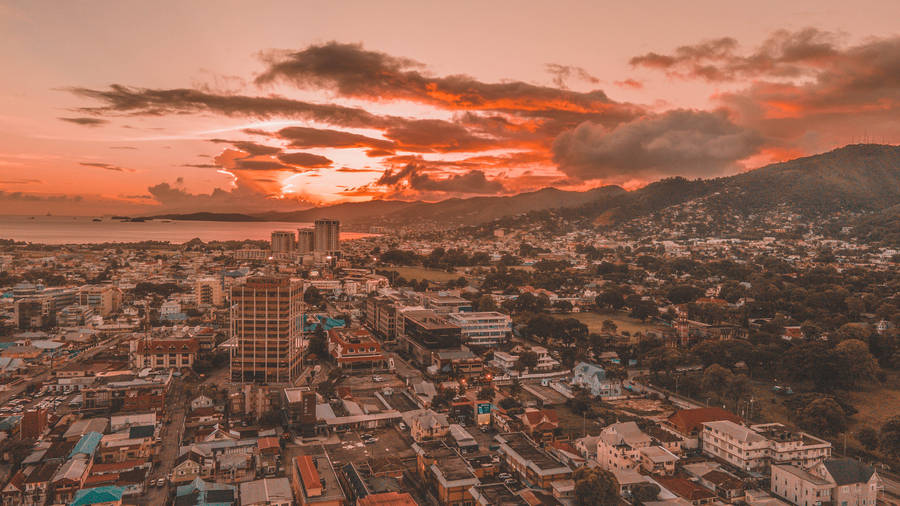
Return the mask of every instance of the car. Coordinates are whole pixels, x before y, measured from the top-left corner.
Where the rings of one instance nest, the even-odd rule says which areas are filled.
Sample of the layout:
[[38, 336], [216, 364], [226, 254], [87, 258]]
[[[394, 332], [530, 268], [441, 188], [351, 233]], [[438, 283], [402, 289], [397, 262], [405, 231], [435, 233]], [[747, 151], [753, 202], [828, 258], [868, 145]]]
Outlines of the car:
[[368, 433], [365, 433], [360, 435], [361, 439], [373, 439], [374, 437], [373, 435]]
[[408, 427], [404, 422], [400, 422], [398, 425], [398, 427], [401, 431], [405, 431], [409, 428]]
[[505, 472], [497, 475], [498, 478], [502, 480], [508, 479], [512, 477], [511, 474]]
[[378, 375], [374, 376], [373, 375], [372, 380], [375, 382], [382, 382], [385, 380], [380, 376], [376, 376]]
[[364, 444], [369, 445], [375, 444], [377, 441], [377, 439], [373, 438], [369, 439], [367, 439], [363, 440]]

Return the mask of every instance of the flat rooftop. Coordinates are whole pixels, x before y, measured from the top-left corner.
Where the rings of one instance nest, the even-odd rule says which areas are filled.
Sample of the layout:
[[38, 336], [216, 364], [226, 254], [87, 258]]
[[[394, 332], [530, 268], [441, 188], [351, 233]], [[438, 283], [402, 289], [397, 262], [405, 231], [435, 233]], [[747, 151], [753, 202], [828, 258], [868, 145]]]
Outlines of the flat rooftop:
[[564, 468], [568, 470], [567, 466], [540, 448], [522, 432], [514, 432], [512, 433], [505, 433], [495, 436], [497, 440], [506, 445], [513, 451], [524, 459], [529, 461], [541, 471]]

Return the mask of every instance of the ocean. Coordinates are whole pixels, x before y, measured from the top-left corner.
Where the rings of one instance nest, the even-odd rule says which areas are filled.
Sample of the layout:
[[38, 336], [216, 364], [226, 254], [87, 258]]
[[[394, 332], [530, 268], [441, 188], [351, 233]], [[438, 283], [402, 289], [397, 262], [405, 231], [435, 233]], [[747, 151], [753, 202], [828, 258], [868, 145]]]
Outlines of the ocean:
[[[172, 243], [183, 243], [195, 238], [205, 241], [250, 240], [269, 240], [271, 232], [277, 230], [295, 230], [299, 228], [312, 227], [313, 223], [283, 222], [225, 222], [203, 221], [150, 220], [143, 222], [127, 222], [104, 217], [97, 223], [94, 217], [50, 216], [0, 216], [0, 239], [10, 239], [27, 242], [49, 244], [77, 244], [118, 242], [165, 241]], [[341, 231], [341, 240], [371, 236], [372, 234], [348, 232]]]

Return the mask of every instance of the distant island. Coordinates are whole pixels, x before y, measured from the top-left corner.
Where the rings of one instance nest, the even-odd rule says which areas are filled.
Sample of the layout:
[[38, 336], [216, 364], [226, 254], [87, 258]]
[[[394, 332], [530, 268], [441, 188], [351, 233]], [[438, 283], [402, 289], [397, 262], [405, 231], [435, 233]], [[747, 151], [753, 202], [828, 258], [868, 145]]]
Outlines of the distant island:
[[245, 214], [235, 213], [227, 213], [197, 212], [199, 213], [181, 214], [169, 214], [146, 217], [143, 219], [165, 219], [183, 221], [208, 221], [231, 222], [263, 222], [267, 220], [261, 218]]

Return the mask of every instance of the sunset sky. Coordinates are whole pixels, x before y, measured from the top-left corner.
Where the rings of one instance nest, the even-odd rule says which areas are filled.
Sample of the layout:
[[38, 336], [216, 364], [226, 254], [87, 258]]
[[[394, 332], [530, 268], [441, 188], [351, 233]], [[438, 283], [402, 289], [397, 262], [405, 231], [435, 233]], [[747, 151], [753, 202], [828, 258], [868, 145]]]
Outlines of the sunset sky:
[[507, 195], [547, 187], [583, 189], [614, 183], [631, 189], [667, 176], [716, 177], [854, 142], [900, 143], [900, 1], [857, 1], [519, 2], [53, 2], [29, 1], [0, 3], [0, 214], [74, 214], [292, 210], [335, 202], [373, 199], [437, 200], [478, 195]]

